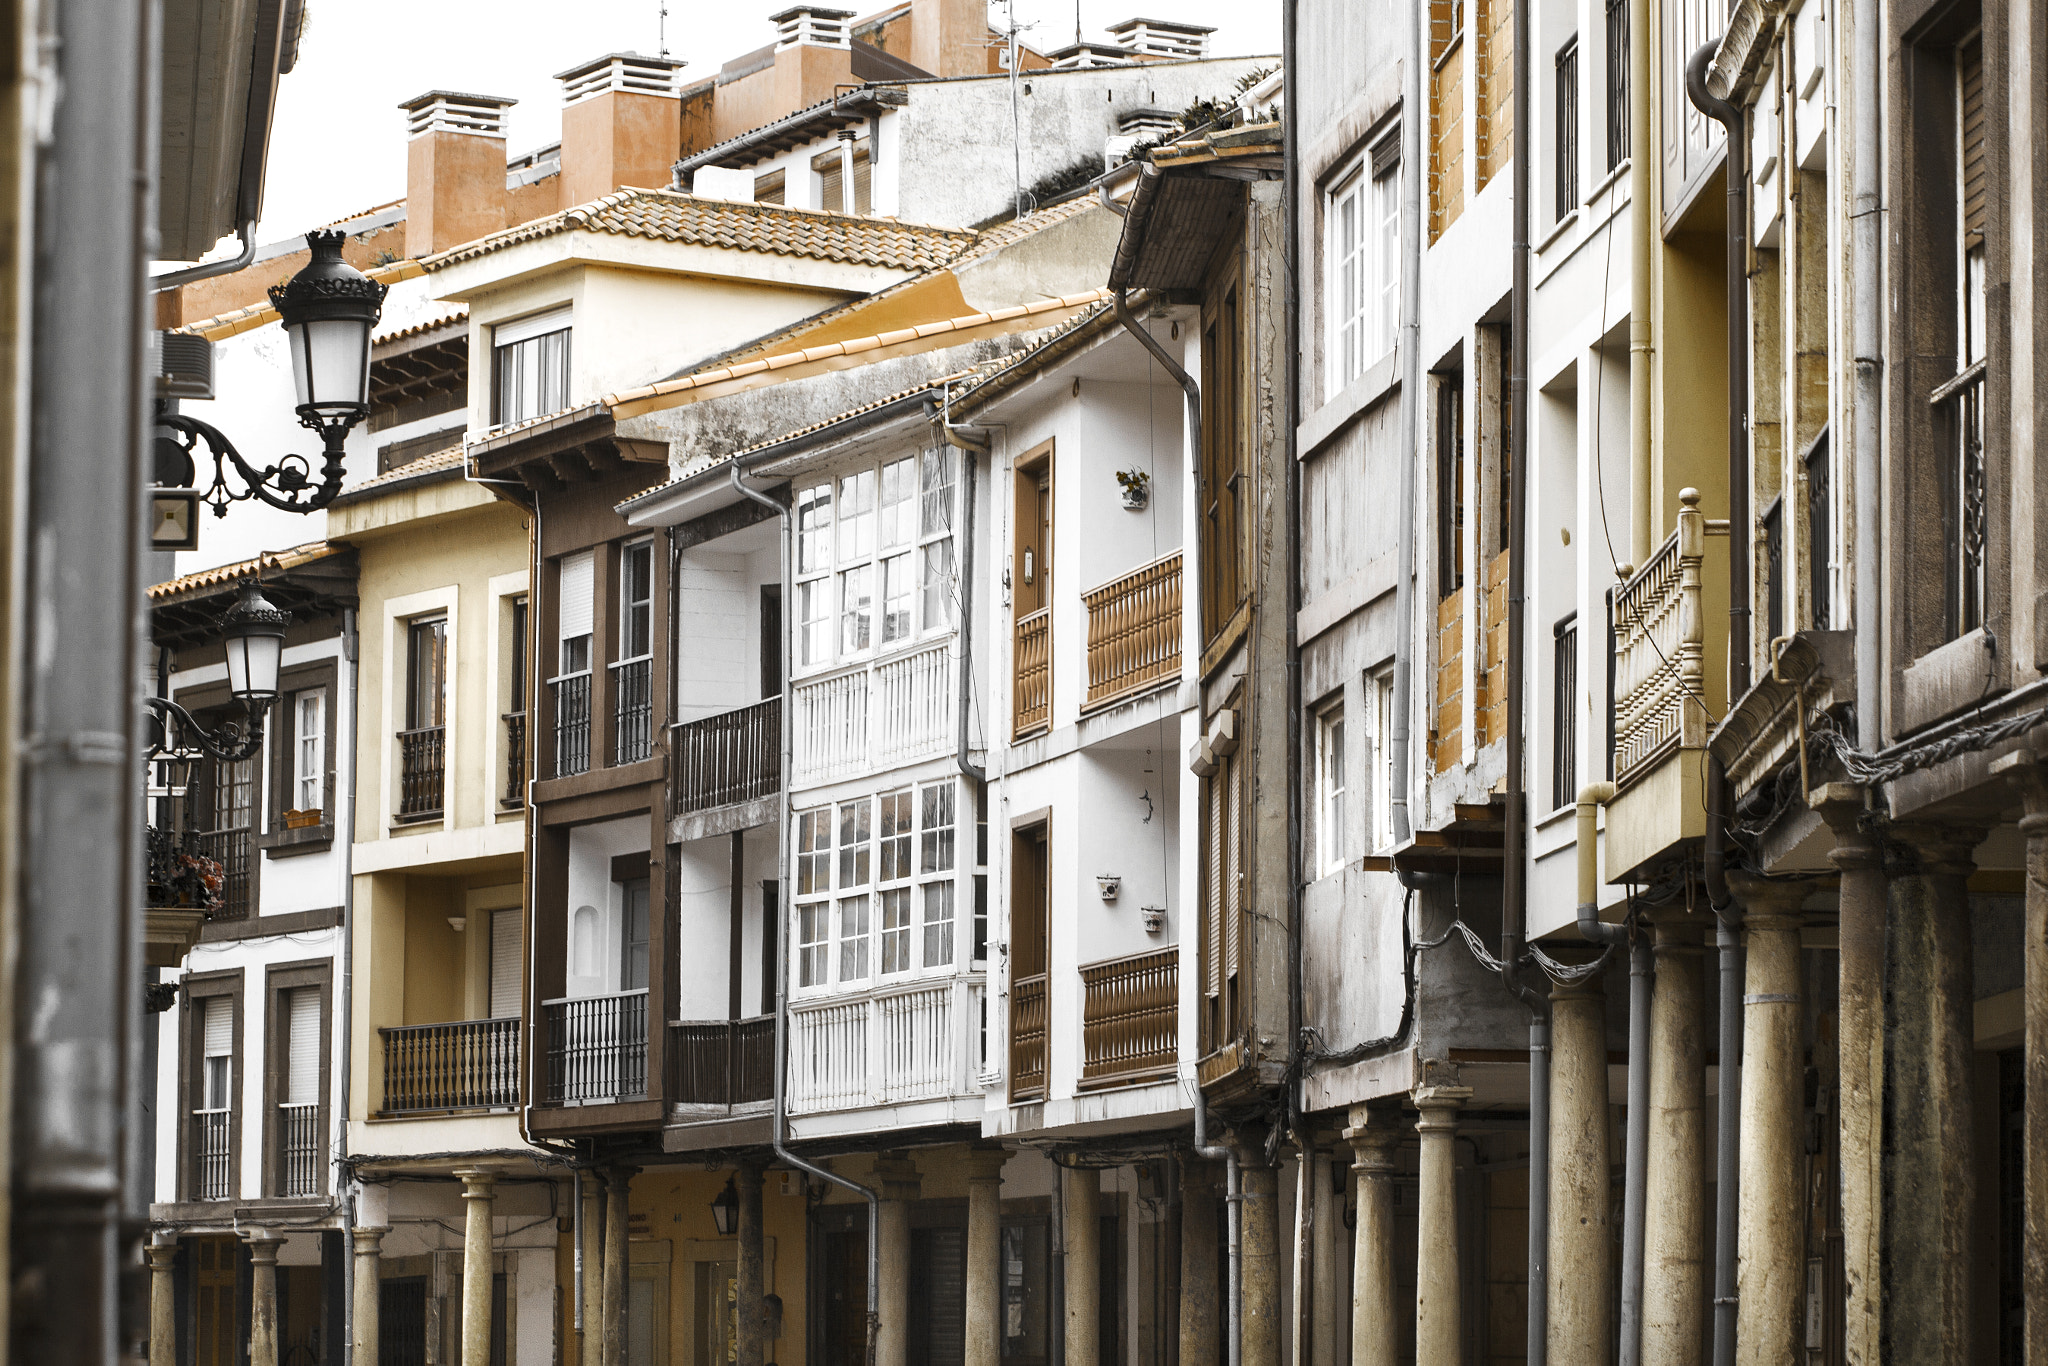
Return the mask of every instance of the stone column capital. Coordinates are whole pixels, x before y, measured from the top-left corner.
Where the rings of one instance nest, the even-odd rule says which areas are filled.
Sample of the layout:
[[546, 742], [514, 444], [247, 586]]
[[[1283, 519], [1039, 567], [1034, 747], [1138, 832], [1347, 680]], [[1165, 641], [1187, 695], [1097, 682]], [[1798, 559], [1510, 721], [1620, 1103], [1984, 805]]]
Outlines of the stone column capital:
[[1705, 918], [1697, 915], [1660, 913], [1651, 917], [1653, 955], [1659, 958], [1699, 957], [1704, 955]]
[[971, 1145], [965, 1152], [962, 1164], [970, 1184], [979, 1182], [1000, 1183], [1003, 1168], [1011, 1154], [1000, 1146]]
[[1909, 821], [1891, 825], [1886, 832], [1889, 841], [1902, 847], [1919, 864], [1918, 868], [1899, 870], [1951, 876], [1968, 876], [1975, 868], [1973, 855], [1976, 848], [1984, 839], [1986, 831], [1980, 827]]
[[359, 1225], [353, 1227], [351, 1231], [354, 1250], [357, 1256], [375, 1257], [381, 1255], [381, 1242], [389, 1231], [388, 1227]]
[[874, 1167], [875, 1178], [880, 1188], [880, 1197], [886, 1201], [914, 1201], [921, 1197], [921, 1174], [914, 1160], [899, 1150], [881, 1154], [877, 1157]]
[[1456, 1132], [1458, 1112], [1473, 1095], [1472, 1088], [1460, 1086], [1421, 1086], [1411, 1092], [1411, 1100], [1420, 1113], [1416, 1126], [1417, 1133]]
[[759, 1192], [765, 1184], [765, 1169], [757, 1163], [742, 1163], [735, 1168], [734, 1180], [738, 1189], [743, 1192]]
[[252, 1265], [260, 1267], [276, 1265], [279, 1253], [286, 1240], [285, 1235], [255, 1228], [245, 1235], [244, 1240], [248, 1247]]
[[1743, 907], [1743, 924], [1745, 929], [1755, 931], [1797, 929], [1806, 920], [1800, 909], [1814, 889], [1812, 884], [1804, 880], [1786, 880], [1766, 878], [1749, 873], [1730, 873], [1728, 883]]
[[493, 1197], [495, 1184], [499, 1174], [495, 1169], [478, 1167], [456, 1168], [452, 1174], [463, 1182], [462, 1198], [466, 1200], [487, 1200]]
[[1394, 1173], [1398, 1147], [1403, 1137], [1402, 1131], [1389, 1122], [1344, 1128], [1342, 1137], [1352, 1146], [1354, 1152], [1353, 1169], [1363, 1177], [1384, 1177]]
[[1551, 982], [1550, 997], [1553, 1004], [1599, 999], [1604, 1000], [1606, 993], [1601, 974], [1593, 974], [1571, 982]]
[[614, 1165], [603, 1170], [603, 1178], [616, 1194], [624, 1194], [629, 1186], [631, 1179], [640, 1173], [641, 1168], [625, 1165]]
[[1839, 870], [1846, 872], [1879, 866], [1881, 859], [1880, 841], [1871, 821], [1875, 813], [1866, 802], [1866, 788], [1846, 783], [1827, 783], [1814, 788], [1810, 796], [1811, 806], [1829, 827], [1835, 838], [1835, 847], [1828, 856]]
[[156, 1273], [168, 1274], [173, 1271], [178, 1251], [178, 1244], [174, 1243], [151, 1243], [146, 1245], [144, 1250], [150, 1269]]

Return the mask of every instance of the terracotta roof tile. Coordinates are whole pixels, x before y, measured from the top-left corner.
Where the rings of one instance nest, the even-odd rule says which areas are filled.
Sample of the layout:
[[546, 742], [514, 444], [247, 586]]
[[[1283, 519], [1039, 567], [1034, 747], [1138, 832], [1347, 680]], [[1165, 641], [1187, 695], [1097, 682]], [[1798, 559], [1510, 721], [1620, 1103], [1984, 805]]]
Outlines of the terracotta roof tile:
[[972, 232], [901, 223], [895, 220], [700, 198], [674, 191], [629, 189], [424, 258], [421, 262], [430, 272], [517, 245], [576, 230], [890, 268], [924, 270], [946, 264], [976, 240]]
[[151, 586], [146, 592], [152, 605], [161, 605], [195, 593], [202, 593], [244, 580], [282, 571], [347, 553], [348, 545], [317, 541], [281, 551], [265, 552], [251, 559], [199, 571]]

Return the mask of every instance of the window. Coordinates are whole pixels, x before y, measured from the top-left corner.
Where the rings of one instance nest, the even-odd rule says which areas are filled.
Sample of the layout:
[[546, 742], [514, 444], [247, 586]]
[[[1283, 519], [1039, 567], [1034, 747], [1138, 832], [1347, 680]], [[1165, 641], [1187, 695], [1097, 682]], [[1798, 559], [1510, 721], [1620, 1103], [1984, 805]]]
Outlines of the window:
[[1242, 599], [1246, 548], [1244, 508], [1248, 494], [1240, 398], [1244, 382], [1239, 288], [1235, 263], [1212, 291], [1203, 316], [1202, 370], [1203, 409], [1202, 478], [1200, 493], [1200, 562], [1205, 583], [1203, 637], [1206, 643], [1230, 624]]
[[271, 1003], [275, 1019], [273, 1045], [280, 1075], [273, 1083], [273, 1108], [268, 1187], [275, 1195], [288, 1198], [318, 1195], [324, 1186], [327, 1147], [322, 1120], [324, 1081], [325, 1028], [324, 991], [320, 985], [279, 986], [280, 977], [288, 982], [306, 976], [306, 968], [273, 973]]
[[554, 741], [555, 777], [587, 772], [590, 761], [590, 677], [594, 615], [594, 555], [585, 551], [562, 557], [558, 571], [558, 622], [557, 673], [552, 681], [555, 691]]
[[777, 169], [756, 175], [754, 179], [753, 197], [754, 203], [780, 205], [785, 204], [785, 170]]
[[506, 760], [505, 786], [500, 803], [509, 808], [524, 804], [526, 775], [526, 731], [529, 613], [528, 598], [522, 595], [513, 599], [510, 605], [508, 710], [501, 716], [505, 726]]
[[292, 695], [292, 755], [291, 802], [300, 811], [320, 811], [325, 803], [326, 689], [310, 689]]
[[[204, 790], [188, 797], [188, 809], [198, 813], [200, 852], [220, 863], [223, 869], [222, 908], [212, 918], [242, 920], [255, 911], [256, 863], [252, 854], [259, 780], [255, 758], [235, 762], [207, 761], [203, 771]], [[201, 722], [210, 726], [227, 718], [224, 714], [200, 713]]]
[[646, 989], [649, 985], [650, 885], [648, 878], [639, 878], [621, 885], [621, 937], [620, 992]]
[[240, 1130], [235, 1121], [235, 1098], [239, 1083], [237, 1059], [240, 1018], [240, 971], [233, 974], [185, 977], [183, 1100], [181, 1147], [184, 1154], [185, 1198], [196, 1200], [224, 1200], [238, 1195], [236, 1176]]
[[1214, 770], [1204, 781], [1202, 841], [1203, 845], [1203, 931], [1201, 948], [1204, 974], [1201, 1004], [1202, 1048], [1209, 1052], [1234, 1040], [1240, 1024], [1239, 985], [1243, 891], [1243, 839], [1244, 767], [1237, 752], [1217, 757]]
[[570, 312], [564, 309], [496, 326], [494, 330], [492, 425], [505, 427], [567, 408], [570, 346]]
[[1333, 396], [1393, 348], [1398, 318], [1400, 276], [1398, 131], [1383, 136], [1368, 155], [1329, 192], [1325, 210], [1329, 234], [1327, 257], [1328, 315], [1330, 320], [1328, 396]]
[[444, 797], [447, 648], [446, 618], [416, 620], [408, 624], [406, 728], [400, 735], [400, 786], [398, 814], [400, 819], [437, 817], [442, 813]]
[[952, 545], [954, 462], [950, 449], [895, 460], [799, 490], [796, 498], [798, 605], [795, 627], [798, 661], [805, 666], [823, 665], [916, 639], [921, 634], [953, 626], [956, 591]]
[[1579, 157], [1577, 72], [1578, 68], [1578, 45], [1576, 34], [1559, 49], [1554, 59], [1555, 219], [1561, 222], [1577, 209], [1579, 199], [1578, 163]]
[[1629, 0], [1605, 0], [1607, 100], [1607, 169], [1612, 173], [1630, 154], [1630, 59]]
[[651, 650], [653, 550], [651, 541], [639, 541], [621, 547], [619, 566], [619, 633], [617, 662], [613, 665], [615, 706], [615, 763], [628, 764], [647, 758], [652, 752]]
[[922, 969], [950, 968], [954, 962], [954, 884], [957, 794], [951, 779], [799, 813], [796, 817], [797, 975], [798, 986], [859, 985], [873, 977], [891, 977]]
[[1465, 575], [1465, 530], [1466, 526], [1464, 417], [1462, 374], [1454, 372], [1440, 376], [1437, 388], [1437, 486], [1439, 595], [1447, 597], [1463, 588]]
[[1367, 679], [1367, 690], [1371, 728], [1371, 813], [1372, 844], [1375, 849], [1384, 849], [1393, 843], [1392, 803], [1396, 781], [1404, 781], [1392, 770], [1394, 714], [1392, 672], [1384, 672]]
[[520, 907], [494, 909], [489, 915], [488, 1016], [493, 1019], [518, 1018], [521, 1014], [523, 925]]
[[1345, 839], [1345, 724], [1343, 704], [1339, 701], [1324, 708], [1316, 717], [1317, 761], [1316, 776], [1316, 847], [1318, 872], [1325, 875], [1339, 870], [1343, 864]]
[[812, 158], [812, 168], [819, 178], [819, 207], [827, 212], [865, 214], [872, 214], [871, 173], [869, 146], [866, 140], [854, 141], [852, 152], [854, 187], [854, 202], [850, 209], [846, 206], [844, 191], [845, 164], [843, 147], [837, 146]]

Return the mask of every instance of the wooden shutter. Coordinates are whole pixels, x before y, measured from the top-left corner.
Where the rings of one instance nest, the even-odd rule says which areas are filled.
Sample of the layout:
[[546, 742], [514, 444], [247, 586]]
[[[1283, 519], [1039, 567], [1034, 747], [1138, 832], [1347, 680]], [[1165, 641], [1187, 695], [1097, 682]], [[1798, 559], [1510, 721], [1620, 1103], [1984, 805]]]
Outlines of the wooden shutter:
[[871, 160], [864, 148], [854, 155], [854, 212], [863, 215], [872, 214], [872, 183]]
[[1960, 187], [1965, 250], [1982, 246], [1986, 229], [1988, 194], [1986, 151], [1986, 119], [1983, 72], [1983, 44], [1981, 34], [1967, 40], [1956, 49], [1961, 112]]
[[1236, 754], [1219, 761], [1219, 777], [1223, 779], [1224, 862], [1222, 884], [1223, 895], [1224, 975], [1227, 982], [1236, 980], [1240, 969], [1243, 873], [1242, 812], [1243, 802], [1242, 777]]
[[493, 910], [490, 916], [489, 1017], [495, 1019], [517, 1018], [520, 1014], [522, 927], [519, 907]]
[[1202, 944], [1206, 995], [1213, 998], [1219, 994], [1222, 974], [1222, 895], [1224, 826], [1221, 817], [1225, 790], [1224, 769], [1220, 767], [1205, 781], [1206, 873], [1204, 880]]
[[785, 170], [778, 169], [773, 171], [757, 175], [754, 181], [754, 202], [758, 204], [768, 204], [781, 205], [785, 203]]
[[287, 1078], [285, 1102], [289, 1104], [316, 1103], [319, 1099], [321, 1016], [321, 991], [317, 986], [292, 990], [288, 997], [288, 1039]]
[[822, 154], [813, 160], [813, 168], [820, 176], [820, 209], [829, 212], [844, 212], [843, 191], [843, 166], [836, 148], [829, 152]]
[[558, 609], [558, 638], [564, 642], [593, 633], [594, 562], [592, 552], [582, 551], [562, 558], [559, 568]]

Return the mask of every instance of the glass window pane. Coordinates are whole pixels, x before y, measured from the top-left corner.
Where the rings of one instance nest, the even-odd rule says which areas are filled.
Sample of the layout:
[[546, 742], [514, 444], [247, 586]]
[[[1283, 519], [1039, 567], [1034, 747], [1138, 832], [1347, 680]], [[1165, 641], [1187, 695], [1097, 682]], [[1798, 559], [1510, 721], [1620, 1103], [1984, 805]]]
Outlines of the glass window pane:
[[839, 903], [839, 982], [863, 980], [868, 974], [869, 898], [864, 895], [842, 899]]
[[799, 586], [799, 629], [801, 662], [807, 665], [822, 663], [831, 658], [831, 579], [819, 579]]
[[870, 876], [871, 802], [864, 798], [840, 806], [838, 885], [842, 890], [868, 886]]
[[921, 889], [923, 902], [923, 967], [934, 968], [949, 966], [953, 960], [954, 883], [949, 880], [925, 884]]
[[838, 563], [845, 565], [871, 558], [875, 548], [875, 512], [876, 476], [874, 471], [866, 470], [839, 480], [839, 510], [837, 556]]
[[914, 588], [912, 572], [912, 554], [904, 553], [885, 559], [882, 564], [883, 584], [882, 640], [884, 644], [908, 638], [912, 632], [911, 616]]
[[917, 536], [918, 498], [918, 477], [916, 459], [908, 457], [886, 465], [881, 472], [881, 514], [880, 543], [883, 550], [909, 544]]
[[951, 529], [955, 462], [953, 448], [942, 446], [921, 455], [922, 508], [920, 534], [925, 537], [949, 533]]
[[911, 848], [913, 809], [911, 791], [885, 794], [881, 799], [880, 862], [879, 881], [888, 882], [908, 878], [911, 874]]
[[801, 813], [798, 817], [797, 893], [800, 896], [829, 891], [832, 845], [830, 808]]
[[928, 873], [950, 871], [954, 865], [955, 785], [949, 781], [924, 787], [921, 792], [922, 805], [921, 872]]
[[911, 958], [911, 890], [906, 887], [883, 892], [881, 896], [880, 973], [886, 975], [908, 971], [913, 965]]
[[801, 491], [798, 495], [797, 510], [797, 574], [804, 575], [823, 572], [830, 567], [830, 539], [832, 527], [832, 489], [830, 484], [822, 484]]
[[953, 542], [949, 538], [936, 541], [923, 547], [921, 553], [922, 627], [927, 630], [945, 628], [954, 625], [957, 590], [954, 577]]
[[864, 565], [840, 572], [840, 649], [843, 654], [866, 650], [871, 643], [873, 609], [872, 590], [872, 566]]

